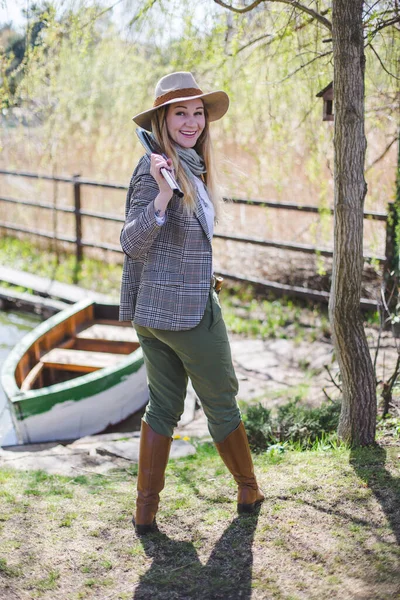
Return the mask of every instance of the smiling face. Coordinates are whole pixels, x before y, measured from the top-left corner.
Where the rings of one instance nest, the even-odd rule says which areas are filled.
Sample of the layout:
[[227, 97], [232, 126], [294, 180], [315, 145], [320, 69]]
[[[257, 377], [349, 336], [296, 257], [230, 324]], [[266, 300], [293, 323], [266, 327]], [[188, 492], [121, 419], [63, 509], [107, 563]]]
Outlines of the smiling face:
[[204, 106], [201, 99], [192, 99], [174, 103], [169, 106], [166, 117], [166, 122], [169, 135], [171, 139], [183, 148], [193, 148], [199, 138], [205, 127], [205, 119]]

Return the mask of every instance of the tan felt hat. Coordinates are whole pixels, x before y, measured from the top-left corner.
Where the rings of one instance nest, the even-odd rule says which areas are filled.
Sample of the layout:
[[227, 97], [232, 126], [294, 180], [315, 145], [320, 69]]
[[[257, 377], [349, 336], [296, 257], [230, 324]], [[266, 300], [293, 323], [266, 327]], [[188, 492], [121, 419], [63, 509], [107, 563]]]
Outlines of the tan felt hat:
[[229, 105], [229, 96], [223, 91], [217, 91], [208, 93], [204, 93], [199, 87], [193, 76], [190, 72], [177, 72], [165, 76], [158, 81], [155, 90], [155, 100], [152, 108], [138, 114], [133, 117], [134, 122], [144, 129], [151, 131], [151, 119], [154, 112], [160, 107], [180, 101], [201, 98], [207, 110], [209, 121], [215, 121], [219, 119], [227, 112]]

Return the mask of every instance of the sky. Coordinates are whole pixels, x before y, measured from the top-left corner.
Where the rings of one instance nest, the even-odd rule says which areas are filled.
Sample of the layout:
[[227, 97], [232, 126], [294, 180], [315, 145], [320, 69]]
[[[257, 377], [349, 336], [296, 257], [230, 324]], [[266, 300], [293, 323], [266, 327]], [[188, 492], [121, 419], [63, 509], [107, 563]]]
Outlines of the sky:
[[7, 0], [7, 2], [0, 0], [0, 24], [12, 21], [19, 30], [24, 25], [24, 21], [21, 10], [24, 7], [29, 3], [25, 0], [12, 0], [14, 1]]
[[[60, 13], [67, 8], [84, 4], [89, 5], [93, 3], [104, 5], [105, 8], [112, 7], [112, 17], [118, 28], [122, 31], [127, 22], [127, 14], [133, 16], [144, 1], [132, 0], [52, 0], [53, 5], [57, 7], [58, 12]], [[0, 0], [0, 25], [11, 21], [15, 29], [22, 33], [26, 28], [26, 20], [21, 12], [34, 3], [34, 0]], [[197, 0], [191, 4], [191, 12], [195, 14], [196, 18], [207, 28], [207, 18], [213, 13], [219, 13], [224, 12], [211, 0]], [[182, 21], [185, 16], [185, 4], [181, 3], [177, 0], [164, 0], [164, 5], [168, 6], [173, 21], [168, 23], [169, 27], [179, 30], [182, 25]], [[35, 1], [40, 4], [40, 0]]]
[[[22, 11], [36, 2], [29, 0], [0, 0], [0, 24], [12, 21], [15, 29], [24, 30], [26, 25], [26, 20], [23, 15]], [[62, 12], [63, 8], [76, 4], [82, 3], [77, 0], [53, 0], [53, 4], [57, 6], [59, 11]], [[105, 7], [115, 5], [117, 0], [98, 0], [97, 3], [104, 4]], [[121, 11], [117, 4], [113, 12], [117, 19], [120, 17]], [[83, 3], [90, 4], [91, 0], [83, 0]], [[121, 6], [121, 1], [118, 5]]]

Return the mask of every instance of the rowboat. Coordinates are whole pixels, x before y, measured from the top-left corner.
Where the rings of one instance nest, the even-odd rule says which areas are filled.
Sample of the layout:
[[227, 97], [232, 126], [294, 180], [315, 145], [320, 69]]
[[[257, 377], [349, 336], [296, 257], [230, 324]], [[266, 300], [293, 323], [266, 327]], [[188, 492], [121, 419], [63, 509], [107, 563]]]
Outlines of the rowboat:
[[48, 441], [75, 439], [103, 431], [107, 426], [121, 421], [140, 409], [148, 400], [148, 391], [144, 361], [135, 330], [130, 324], [118, 322], [118, 305], [101, 303], [88, 298], [61, 311], [45, 321], [24, 337], [9, 354], [2, 368], [1, 382], [9, 403], [13, 420], [20, 443], [34, 443]]

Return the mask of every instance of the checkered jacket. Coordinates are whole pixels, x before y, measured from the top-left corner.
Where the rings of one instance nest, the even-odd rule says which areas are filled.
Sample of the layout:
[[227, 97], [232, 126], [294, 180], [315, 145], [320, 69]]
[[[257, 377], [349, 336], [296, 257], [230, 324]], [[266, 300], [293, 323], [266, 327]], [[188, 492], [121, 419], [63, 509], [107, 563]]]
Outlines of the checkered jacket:
[[168, 206], [164, 225], [158, 226], [155, 217], [154, 200], [159, 190], [156, 182], [150, 174], [150, 158], [144, 155], [139, 162], [133, 174], [127, 195], [125, 221], [121, 234], [121, 246], [125, 254], [122, 279], [120, 306], [120, 321], [131, 320], [138, 325], [165, 330], [186, 330], [194, 328], [200, 321], [204, 313], [209, 292], [212, 272], [212, 247], [204, 213], [200, 202], [198, 202], [197, 215], [188, 216], [183, 210], [182, 201], [174, 195]]

